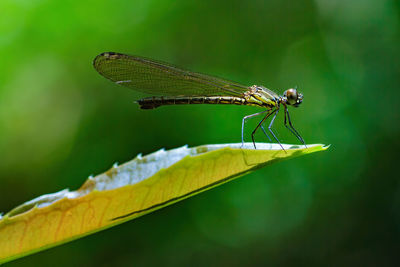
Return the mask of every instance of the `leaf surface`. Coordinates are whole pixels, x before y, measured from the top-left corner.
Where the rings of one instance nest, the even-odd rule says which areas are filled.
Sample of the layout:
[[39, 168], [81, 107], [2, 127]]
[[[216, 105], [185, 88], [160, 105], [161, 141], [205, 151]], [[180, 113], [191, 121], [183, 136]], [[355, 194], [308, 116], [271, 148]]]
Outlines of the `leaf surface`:
[[252, 148], [252, 144], [246, 143], [243, 149], [240, 144], [205, 145], [191, 148], [185, 147], [178, 148], [167, 151], [163, 149], [143, 157], [139, 155], [134, 159], [120, 166], [115, 165], [107, 171], [94, 177], [89, 177], [83, 185], [76, 191], [63, 190], [59, 192], [40, 196], [17, 207], [0, 218], [0, 263], [8, 261], [64, 243], [90, 234], [138, 217], [204, 191], [262, 167], [286, 159], [324, 150], [329, 147], [318, 144], [305, 146], [284, 145], [285, 151], [277, 144], [257, 144], [257, 150]]

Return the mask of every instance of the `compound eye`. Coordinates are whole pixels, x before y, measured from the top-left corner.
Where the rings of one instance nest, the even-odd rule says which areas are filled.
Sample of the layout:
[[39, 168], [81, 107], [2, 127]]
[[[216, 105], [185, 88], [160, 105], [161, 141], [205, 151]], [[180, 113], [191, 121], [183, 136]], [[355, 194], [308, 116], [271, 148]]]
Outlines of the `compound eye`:
[[290, 89], [286, 90], [285, 95], [287, 99], [288, 104], [293, 105], [297, 103], [298, 95], [297, 90], [292, 88], [293, 89]]

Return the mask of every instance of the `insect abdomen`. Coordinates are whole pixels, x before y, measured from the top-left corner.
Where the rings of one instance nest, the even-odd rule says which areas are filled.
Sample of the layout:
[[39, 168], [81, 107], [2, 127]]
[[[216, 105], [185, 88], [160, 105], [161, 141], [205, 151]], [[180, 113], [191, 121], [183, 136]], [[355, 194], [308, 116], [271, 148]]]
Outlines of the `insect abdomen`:
[[137, 101], [141, 109], [153, 109], [165, 105], [170, 105], [191, 104], [227, 104], [242, 105], [246, 104], [246, 100], [244, 98], [228, 96], [214, 96], [208, 97], [196, 96], [191, 97], [157, 97], [145, 98]]

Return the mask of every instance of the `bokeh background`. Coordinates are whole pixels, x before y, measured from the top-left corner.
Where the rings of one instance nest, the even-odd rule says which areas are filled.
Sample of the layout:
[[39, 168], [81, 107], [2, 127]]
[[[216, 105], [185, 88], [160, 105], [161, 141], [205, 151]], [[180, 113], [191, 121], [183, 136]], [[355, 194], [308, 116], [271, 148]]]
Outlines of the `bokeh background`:
[[[91, 64], [94, 57], [105, 50], [140, 55], [165, 61], [196, 71], [212, 74], [250, 85], [260, 84], [279, 92], [296, 85], [304, 94], [304, 102], [298, 109], [291, 108], [291, 115], [296, 127], [308, 143], [331, 144], [330, 150], [273, 165], [207, 192], [138, 219], [67, 244], [12, 262], [9, 266], [152, 266], [304, 265], [369, 266], [396, 264], [400, 247], [400, 187], [398, 174], [400, 66], [400, 3], [394, 0], [379, 0], [221, 1], [201, 0], [93, 1], [1, 0], [0, 8], [0, 211], [6, 212], [21, 203], [37, 196], [66, 188], [77, 189], [89, 175], [104, 172], [115, 162], [124, 163], [140, 153], [146, 154], [162, 148], [233, 142], [240, 142], [241, 117], [259, 111], [253, 107], [203, 105], [164, 107], [154, 110], [141, 110], [132, 102], [142, 96], [133, 91], [111, 83], [96, 73]], [[282, 143], [299, 143], [282, 125], [282, 113], [275, 125]], [[248, 123], [247, 140], [256, 121]], [[262, 135], [257, 135], [258, 141], [266, 141]]]

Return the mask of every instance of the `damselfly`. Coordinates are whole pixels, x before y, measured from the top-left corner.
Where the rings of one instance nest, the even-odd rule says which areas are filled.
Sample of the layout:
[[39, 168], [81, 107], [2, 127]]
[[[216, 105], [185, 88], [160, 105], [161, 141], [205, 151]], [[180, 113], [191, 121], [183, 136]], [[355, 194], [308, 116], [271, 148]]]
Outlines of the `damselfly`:
[[254, 147], [256, 148], [254, 135], [260, 127], [265, 135], [271, 140], [262, 124], [272, 115], [272, 118], [268, 126], [268, 130], [278, 144], [282, 146], [272, 129], [273, 124], [282, 104], [284, 111], [284, 124], [305, 146], [305, 142], [293, 126], [290, 117], [287, 106], [289, 105], [297, 107], [302, 103], [303, 95], [293, 88], [286, 90], [282, 96], [262, 86], [255, 85], [251, 86], [245, 86], [238, 83], [208, 75], [202, 74], [181, 69], [170, 64], [142, 57], [112, 52], [106, 52], [99, 55], [94, 59], [93, 64], [96, 70], [103, 76], [116, 83], [133, 89], [137, 91], [142, 92], [156, 96], [141, 99], [137, 101], [141, 109], [153, 109], [165, 105], [188, 104], [229, 104], [254, 106], [265, 108], [263, 111], [246, 116], [242, 120], [242, 129], [241, 133], [242, 141], [244, 145], [244, 125], [247, 119], [263, 114], [263, 118], [252, 132], [251, 136]]

